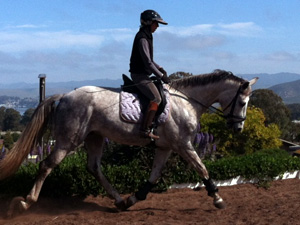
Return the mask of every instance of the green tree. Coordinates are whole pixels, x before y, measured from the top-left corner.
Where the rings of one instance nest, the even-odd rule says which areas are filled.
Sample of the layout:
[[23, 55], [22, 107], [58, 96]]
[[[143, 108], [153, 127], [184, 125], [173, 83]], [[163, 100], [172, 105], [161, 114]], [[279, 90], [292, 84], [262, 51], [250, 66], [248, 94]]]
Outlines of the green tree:
[[3, 141], [5, 148], [10, 149], [12, 148], [14, 143], [13, 138], [10, 132], [6, 132], [5, 136], [4, 134], [4, 139]]
[[265, 121], [266, 125], [272, 124], [273, 123], [277, 124], [282, 133], [281, 136], [282, 138], [289, 139], [290, 133], [291, 122], [290, 115], [290, 111], [287, 107], [282, 100], [282, 98], [276, 94], [271, 90], [265, 89], [258, 89], [253, 91], [253, 94], [249, 102], [250, 107], [252, 105], [261, 109], [262, 109], [263, 113], [265, 116]]
[[15, 142], [19, 139], [20, 135], [20, 133], [15, 132], [11, 134], [12, 138], [13, 138], [13, 142]]
[[10, 108], [6, 109], [3, 122], [3, 130], [5, 131], [12, 130], [14, 131], [19, 130], [21, 117], [20, 113], [14, 109]]
[[6, 108], [2, 106], [1, 108], [0, 106], [0, 130], [3, 130], [3, 124], [5, 113]]
[[26, 110], [23, 115], [20, 122], [22, 124], [20, 125], [26, 126], [30, 121], [33, 114], [35, 110], [34, 108], [30, 108]]
[[291, 116], [291, 120], [300, 120], [300, 104], [296, 103], [292, 104], [285, 105], [287, 106], [287, 107], [290, 111]]
[[289, 132], [290, 136], [289, 140], [293, 142], [298, 142], [299, 144], [300, 140], [300, 124], [298, 123], [293, 123], [291, 124], [290, 133]]
[[207, 113], [203, 114], [200, 121], [201, 127], [202, 132], [208, 132], [214, 135], [215, 139], [217, 143], [217, 150], [220, 154], [225, 156], [232, 155], [249, 154], [262, 149], [278, 148], [281, 144], [281, 141], [279, 139], [281, 133], [277, 125], [273, 124], [265, 125], [265, 117], [261, 109], [254, 107], [249, 107], [247, 111], [247, 118], [245, 122], [244, 129], [242, 133], [235, 133], [231, 130], [226, 127], [226, 120], [216, 114]]
[[171, 80], [172, 79], [179, 79], [187, 77], [192, 76], [192, 73], [180, 72], [177, 72], [173, 73], [169, 76]]

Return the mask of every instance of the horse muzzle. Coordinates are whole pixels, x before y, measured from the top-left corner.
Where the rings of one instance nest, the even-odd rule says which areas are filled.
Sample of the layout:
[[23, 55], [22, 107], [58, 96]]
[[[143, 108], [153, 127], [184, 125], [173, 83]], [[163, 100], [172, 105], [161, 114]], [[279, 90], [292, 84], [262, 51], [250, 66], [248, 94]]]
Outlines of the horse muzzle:
[[244, 126], [244, 122], [246, 119], [246, 117], [241, 117], [235, 116], [231, 115], [233, 116], [227, 116], [227, 126], [229, 129], [233, 129], [235, 133], [236, 132], [242, 132]]

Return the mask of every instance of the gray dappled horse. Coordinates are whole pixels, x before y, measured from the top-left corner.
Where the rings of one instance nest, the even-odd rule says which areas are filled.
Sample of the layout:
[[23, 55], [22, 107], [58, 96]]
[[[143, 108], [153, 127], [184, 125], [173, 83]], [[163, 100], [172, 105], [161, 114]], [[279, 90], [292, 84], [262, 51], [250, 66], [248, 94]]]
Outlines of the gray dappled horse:
[[31, 121], [26, 127], [21, 136], [13, 148], [0, 163], [0, 180], [12, 175], [16, 171], [32, 149], [41, 138], [48, 121], [50, 121], [54, 138], [56, 142], [54, 149], [48, 157], [40, 163], [40, 169], [32, 189], [25, 199], [18, 197], [13, 200], [8, 215], [13, 214], [13, 209], [17, 204], [23, 210], [27, 210], [33, 203], [37, 201], [44, 181], [52, 170], [56, 166], [72, 151], [83, 142], [85, 142], [88, 156], [88, 169], [106, 190], [110, 197], [114, 198], [116, 207], [121, 210], [125, 210], [139, 201], [146, 199], [146, 196], [161, 175], [161, 172], [172, 150], [177, 153], [195, 168], [202, 179], [208, 193], [213, 199], [214, 205], [218, 208], [224, 208], [225, 204], [218, 193], [218, 189], [210, 178], [205, 166], [194, 149], [193, 143], [197, 130], [197, 125], [202, 113], [206, 111], [208, 107], [217, 102], [220, 104], [228, 125], [236, 131], [242, 131], [246, 117], [247, 104], [249, 100], [252, 85], [256, 82], [258, 78], [248, 81], [241, 79], [226, 71], [217, 70], [212, 73], [184, 78], [173, 81], [169, 88], [171, 109], [168, 120], [157, 128], [157, 133], [161, 139], [155, 140], [156, 150], [150, 177], [147, 183], [125, 201], [103, 175], [100, 165], [105, 137], [118, 143], [131, 145], [144, 146], [150, 143], [150, 139], [140, 138], [139, 133], [140, 125], [121, 121], [119, 113], [119, 93], [109, 89], [92, 86], [82, 87], [63, 95], [57, 95], [47, 98], [35, 111]]

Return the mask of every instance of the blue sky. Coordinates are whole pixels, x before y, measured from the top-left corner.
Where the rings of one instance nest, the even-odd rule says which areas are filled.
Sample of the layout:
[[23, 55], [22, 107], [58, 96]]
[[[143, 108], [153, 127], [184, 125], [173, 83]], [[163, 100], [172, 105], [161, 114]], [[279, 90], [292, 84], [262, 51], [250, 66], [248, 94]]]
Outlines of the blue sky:
[[229, 0], [188, 0], [184, 1], [168, 0], [153, 1], [113, 0], [108, 1], [100, 0], [0, 0], [0, 78], [2, 83], [8, 83], [21, 82], [34, 83], [38, 82], [38, 74], [45, 73], [49, 82], [61, 82], [75, 80], [112, 79], [120, 79], [122, 73], [129, 74], [129, 61], [133, 39], [138, 30], [140, 13], [147, 9], [155, 9], [169, 25], [161, 25], [154, 34], [154, 60], [166, 69], [169, 74], [180, 71], [198, 74], [211, 72], [215, 69], [223, 69], [231, 71], [235, 74], [250, 74], [287, 72], [300, 73], [300, 32], [299, 28], [300, 20], [300, 0], [294, 0], [247, 0], [243, 1]]

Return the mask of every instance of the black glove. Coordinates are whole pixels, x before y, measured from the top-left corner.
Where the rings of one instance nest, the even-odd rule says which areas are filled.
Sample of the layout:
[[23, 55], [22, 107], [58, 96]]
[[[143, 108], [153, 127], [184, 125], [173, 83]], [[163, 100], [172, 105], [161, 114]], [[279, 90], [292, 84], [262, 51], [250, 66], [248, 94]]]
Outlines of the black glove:
[[165, 84], [169, 84], [170, 83], [170, 79], [165, 73], [161, 79]]
[[170, 83], [170, 79], [167, 75], [167, 72], [162, 68], [160, 68], [159, 71], [163, 73], [163, 77], [162, 75], [161, 79], [164, 83], [169, 84]]
[[163, 75], [167, 75], [167, 73], [162, 67], [158, 69], [160, 70], [159, 71], [163, 73]]

